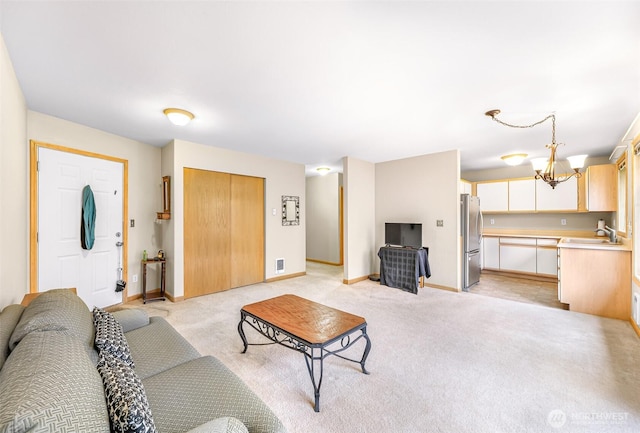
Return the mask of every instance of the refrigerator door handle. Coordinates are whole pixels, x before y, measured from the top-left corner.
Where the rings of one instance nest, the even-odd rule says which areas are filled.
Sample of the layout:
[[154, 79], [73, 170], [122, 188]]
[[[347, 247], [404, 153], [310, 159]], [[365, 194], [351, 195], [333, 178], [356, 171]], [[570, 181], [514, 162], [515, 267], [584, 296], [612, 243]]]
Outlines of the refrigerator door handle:
[[482, 242], [484, 224], [483, 219], [483, 215], [481, 211], [479, 213], [479, 217], [476, 222], [477, 226], [480, 226], [475, 228], [477, 228], [478, 238], [478, 243], [481, 244]]

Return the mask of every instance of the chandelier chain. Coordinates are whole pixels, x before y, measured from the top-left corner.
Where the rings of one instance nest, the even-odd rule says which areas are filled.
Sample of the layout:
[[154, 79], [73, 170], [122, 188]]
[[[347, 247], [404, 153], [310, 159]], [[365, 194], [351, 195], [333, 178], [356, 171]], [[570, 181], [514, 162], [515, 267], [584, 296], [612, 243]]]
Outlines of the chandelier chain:
[[493, 120], [503, 125], [514, 128], [518, 128], [522, 129], [531, 128], [540, 124], [541, 124], [550, 119], [552, 120], [552, 144], [555, 144], [555, 114], [551, 114], [541, 120], [529, 125], [516, 125], [505, 122], [501, 120], [494, 116], [491, 116]]

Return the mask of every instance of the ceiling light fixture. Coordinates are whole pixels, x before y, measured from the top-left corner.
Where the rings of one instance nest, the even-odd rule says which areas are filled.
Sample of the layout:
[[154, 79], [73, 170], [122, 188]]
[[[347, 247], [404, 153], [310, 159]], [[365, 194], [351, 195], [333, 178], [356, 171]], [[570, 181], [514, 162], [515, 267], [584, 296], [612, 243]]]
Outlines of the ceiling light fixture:
[[536, 158], [531, 160], [533, 168], [536, 173], [535, 178], [540, 179], [549, 184], [554, 189], [557, 184], [564, 182], [574, 176], [581, 177], [580, 169], [583, 168], [585, 160], [588, 155], [577, 155], [567, 158], [574, 173], [567, 175], [556, 177], [555, 172], [557, 146], [563, 143], [556, 143], [555, 138], [555, 114], [550, 114], [541, 120], [529, 125], [515, 125], [504, 122], [495, 117], [501, 112], [497, 109], [486, 111], [485, 115], [490, 117], [495, 121], [503, 125], [514, 128], [531, 128], [544, 122], [551, 119], [552, 123], [552, 136], [551, 143], [545, 146], [550, 150], [550, 158]]
[[330, 172], [331, 169], [328, 167], [319, 167], [316, 169], [319, 173], [319, 174], [323, 176]]
[[195, 116], [190, 112], [182, 109], [176, 108], [167, 108], [162, 112], [166, 115], [170, 122], [177, 126], [183, 126], [188, 124]]
[[512, 166], [516, 166], [522, 163], [522, 161], [529, 155], [522, 153], [518, 153], [520, 154], [513, 154], [502, 156], [501, 159], [507, 164]]

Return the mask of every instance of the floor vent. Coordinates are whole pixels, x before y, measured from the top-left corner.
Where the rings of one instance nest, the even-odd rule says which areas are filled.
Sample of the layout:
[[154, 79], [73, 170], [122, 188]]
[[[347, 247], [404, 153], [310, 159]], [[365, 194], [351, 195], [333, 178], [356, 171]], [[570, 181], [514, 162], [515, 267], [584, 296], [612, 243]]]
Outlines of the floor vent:
[[278, 274], [284, 273], [285, 269], [285, 259], [283, 258], [277, 258], [275, 262], [275, 273]]

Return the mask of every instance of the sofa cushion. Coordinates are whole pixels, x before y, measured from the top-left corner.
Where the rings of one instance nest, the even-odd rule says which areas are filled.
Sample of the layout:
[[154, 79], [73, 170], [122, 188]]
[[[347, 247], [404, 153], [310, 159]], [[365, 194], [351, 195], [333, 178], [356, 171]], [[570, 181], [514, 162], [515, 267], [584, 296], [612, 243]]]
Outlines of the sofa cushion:
[[90, 348], [93, 347], [94, 334], [93, 315], [81, 298], [68, 289], [54, 289], [41, 294], [32, 301], [25, 309], [18, 323], [13, 332], [8, 345], [11, 351], [27, 335], [32, 332], [53, 331], [59, 331], [66, 334], [76, 336]]
[[119, 322], [109, 313], [97, 307], [93, 308], [93, 314], [95, 330], [95, 345], [98, 350], [107, 352], [115, 357], [120, 359], [131, 367], [135, 366], [123, 329]]
[[186, 432], [187, 433], [248, 433], [247, 427], [234, 417], [222, 417], [208, 422]]
[[149, 325], [136, 329], [125, 334], [136, 366], [136, 372], [141, 379], [148, 377], [196, 358], [200, 356], [199, 352], [162, 317], [151, 317]]
[[28, 431], [75, 432], [109, 432], [109, 419], [106, 407], [102, 381], [86, 350], [86, 344], [75, 337], [55, 330], [29, 333], [11, 353], [0, 373], [0, 431], [16, 433]]
[[9, 341], [14, 329], [19, 321], [25, 307], [18, 304], [14, 304], [6, 307], [0, 314], [0, 369], [2, 369], [4, 363], [10, 352], [9, 347]]
[[119, 358], [113, 356], [109, 353], [101, 352], [97, 368], [102, 378], [112, 430], [113, 432], [132, 433], [155, 433], [156, 430], [143, 385], [131, 366]]
[[215, 418], [228, 416], [237, 418], [245, 425], [250, 433], [268, 432], [286, 432], [285, 428], [271, 410], [253, 391], [222, 363], [214, 357], [206, 356], [182, 364], [143, 380], [148, 400], [154, 415], [154, 420], [158, 430], [164, 433], [178, 433], [195, 427]]
[[112, 313], [115, 318], [122, 326], [123, 330], [125, 333], [138, 328], [145, 326], [149, 324], [149, 317], [146, 311], [136, 308], [129, 308], [125, 309], [112, 312]]

